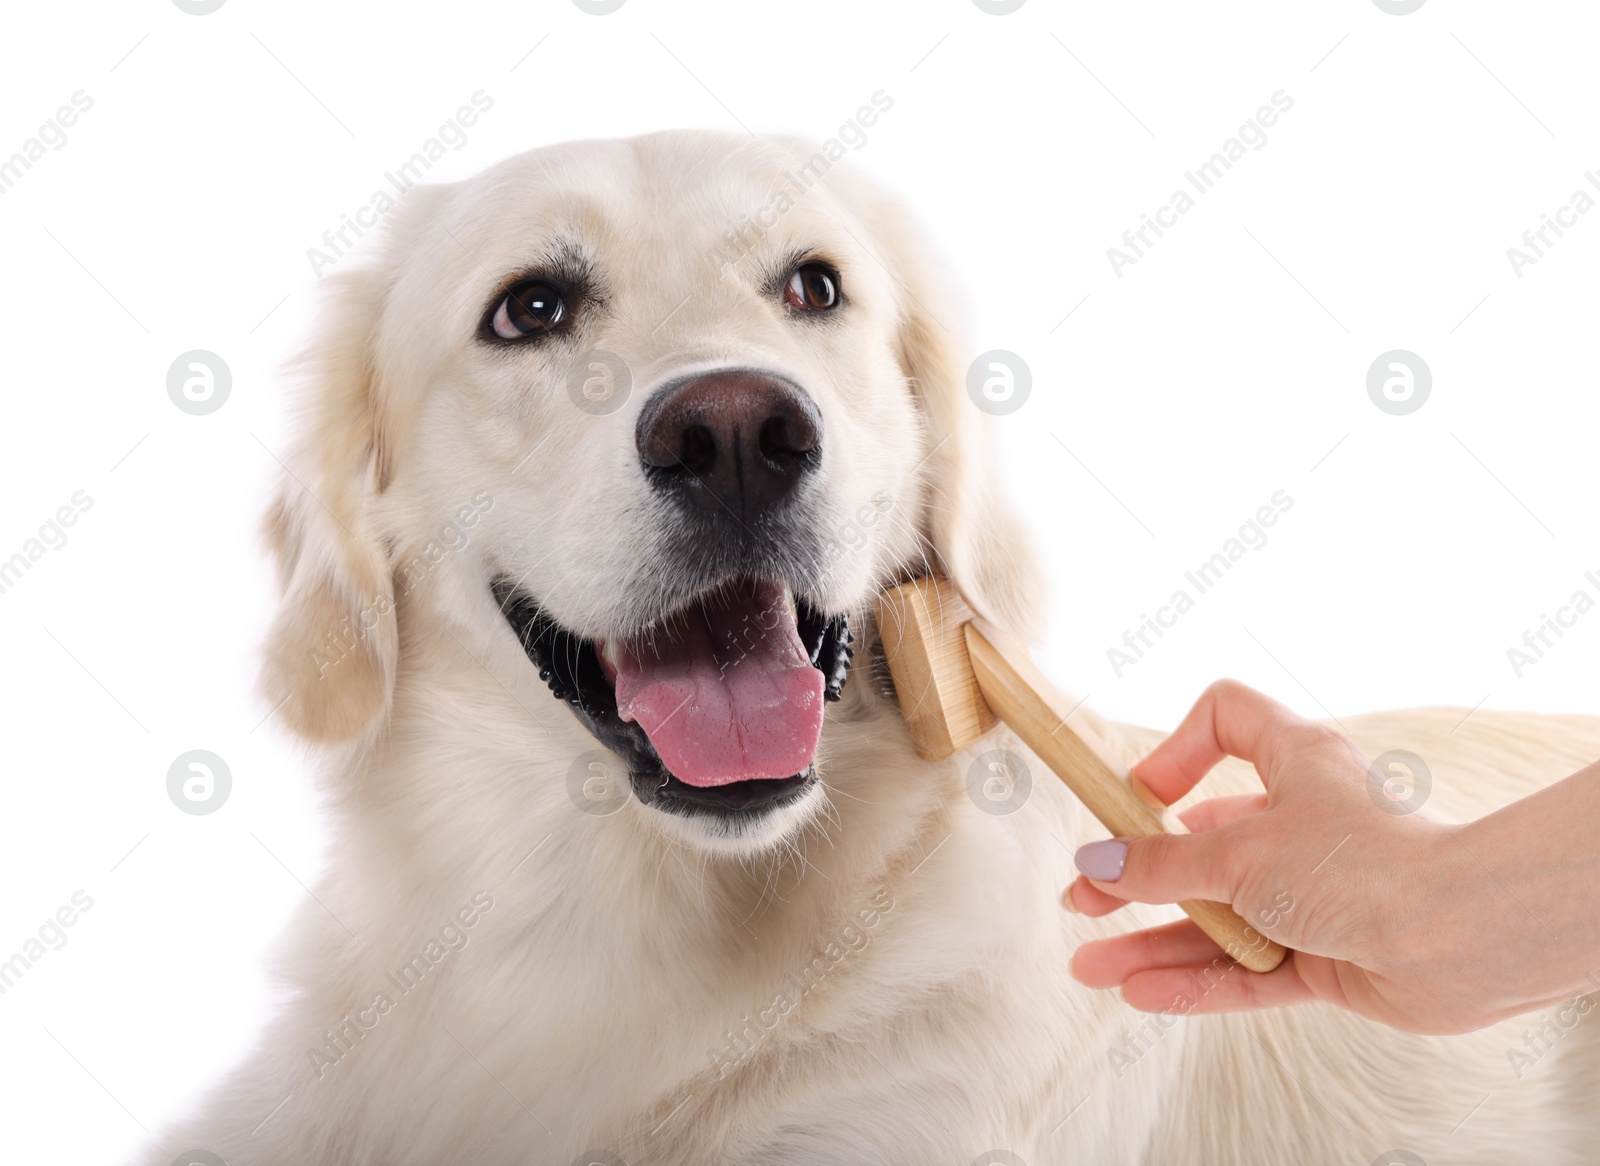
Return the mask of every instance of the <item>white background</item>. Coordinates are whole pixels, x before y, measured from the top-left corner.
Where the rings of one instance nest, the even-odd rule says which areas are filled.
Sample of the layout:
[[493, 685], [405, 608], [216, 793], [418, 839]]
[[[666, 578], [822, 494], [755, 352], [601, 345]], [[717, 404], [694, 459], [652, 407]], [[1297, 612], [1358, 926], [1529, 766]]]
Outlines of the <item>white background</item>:
[[[0, 43], [0, 159], [82, 89], [94, 106], [0, 201], [6, 421], [0, 432], [0, 559], [16, 551], [79, 489], [94, 499], [68, 536], [0, 600], [8, 795], [0, 824], [0, 959], [81, 888], [95, 904], [0, 1002], [0, 1155], [10, 1162], [117, 1163], [248, 1046], [269, 998], [263, 955], [328, 857], [305, 756], [270, 723], [252, 688], [255, 655], [274, 599], [256, 527], [288, 428], [281, 371], [316, 311], [310, 248], [479, 89], [495, 104], [429, 178], [460, 179], [509, 154], [552, 141], [689, 126], [829, 136], [880, 88], [895, 103], [849, 160], [902, 193], [950, 261], [949, 301], [971, 307], [970, 352], [1009, 348], [1032, 368], [1032, 398], [1000, 423], [1009, 485], [1043, 546], [1057, 597], [1044, 659], [1059, 681], [1114, 717], [1170, 726], [1209, 678], [1236, 674], [1313, 716], [1420, 703], [1587, 712], [1600, 709], [1600, 613], [1591, 613], [1518, 679], [1505, 652], [1600, 569], [1593, 452], [1599, 414], [1592, 343], [1600, 212], [1587, 215], [1519, 278], [1505, 252], [1600, 169], [1593, 16], [1577, 2], [1526, 10], [1438, 0], [1398, 17], [1370, 3], [1081, 6], [1033, 0], [1012, 16], [985, 15], [969, 0], [789, 5], [632, 0], [613, 16], [588, 16], [567, 1], [414, 5], [231, 0], [212, 16], [187, 16], [167, 0], [11, 7]], [[1279, 489], [1295, 500], [1269, 536], [1120, 680], [1105, 654]], [[1105, 254], [1280, 89], [1294, 107], [1147, 255], [1117, 277]], [[226, 758], [235, 788], [223, 810], [201, 818], [178, 813], [164, 791], [168, 764], [195, 747]], [[165, 394], [168, 364], [195, 347], [220, 353], [233, 371], [232, 397], [210, 417], [182, 414]], [[1365, 392], [1368, 364], [1396, 347], [1419, 353], [1433, 371], [1432, 397], [1408, 417], [1380, 412]]]

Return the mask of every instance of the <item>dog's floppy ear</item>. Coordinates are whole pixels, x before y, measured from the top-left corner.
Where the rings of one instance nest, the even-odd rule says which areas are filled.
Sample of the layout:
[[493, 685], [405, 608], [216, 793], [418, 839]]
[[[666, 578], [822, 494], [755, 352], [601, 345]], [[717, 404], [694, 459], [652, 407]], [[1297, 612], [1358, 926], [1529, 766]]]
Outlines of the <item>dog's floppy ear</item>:
[[879, 195], [869, 218], [881, 258], [894, 278], [900, 302], [898, 342], [900, 363], [928, 423], [921, 475], [929, 493], [923, 534], [940, 560], [936, 565], [952, 580], [976, 611], [1018, 635], [1031, 639], [1039, 630], [1046, 588], [1028, 534], [1002, 494], [995, 470], [990, 416], [976, 407], [966, 391], [967, 360], [954, 329], [961, 323], [949, 309], [951, 280], [941, 280], [920, 232], [910, 224], [904, 208]]
[[375, 527], [374, 504], [388, 474], [383, 398], [374, 365], [374, 342], [386, 285], [372, 269], [329, 276], [330, 294], [319, 341], [305, 360], [311, 391], [309, 415], [297, 446], [284, 459], [286, 476], [264, 522], [267, 539], [277, 559], [282, 602], [267, 643], [261, 681], [265, 696], [295, 731], [315, 741], [337, 741], [357, 736], [379, 723], [389, 707], [398, 652], [394, 589], [385, 544]]

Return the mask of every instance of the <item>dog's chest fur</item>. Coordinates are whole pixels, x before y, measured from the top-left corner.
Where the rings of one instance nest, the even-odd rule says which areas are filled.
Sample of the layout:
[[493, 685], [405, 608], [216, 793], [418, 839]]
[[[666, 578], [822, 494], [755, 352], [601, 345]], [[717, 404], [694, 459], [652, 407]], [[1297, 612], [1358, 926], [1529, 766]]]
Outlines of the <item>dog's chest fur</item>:
[[[1504, 1054], [1515, 1024], [1452, 1040], [1406, 1037], [1319, 1006], [1281, 1013], [1157, 1022], [1069, 979], [1065, 964], [1078, 942], [1171, 914], [1138, 908], [1108, 922], [1069, 916], [1057, 904], [1078, 842], [1101, 833], [1040, 766], [1027, 804], [1008, 816], [982, 813], [966, 792], [965, 757], [937, 766], [917, 761], [892, 710], [860, 697], [845, 706], [824, 741], [831, 813], [789, 852], [764, 860], [711, 860], [662, 837], [644, 817], [581, 814], [566, 795], [566, 769], [591, 743], [548, 702], [531, 725], [515, 687], [494, 698], [473, 682], [465, 655], [426, 677], [401, 677], [391, 738], [353, 764], [361, 780], [341, 783], [352, 823], [325, 898], [357, 939], [310, 911], [289, 971], [302, 992], [232, 1088], [236, 1113], [292, 1099], [258, 1134], [199, 1129], [231, 1162], [568, 1163], [593, 1150], [633, 1163], [967, 1163], [994, 1149], [1028, 1162], [1366, 1161], [1404, 1136], [1455, 1162], [1507, 1162], [1536, 1140], [1546, 1161], [1574, 1161], [1577, 1123], [1537, 1081], [1512, 1090]], [[464, 942], [416, 977], [397, 974], [462, 906], [485, 894]], [[381, 993], [392, 1006], [333, 1050], [324, 1035]], [[1487, 1094], [1496, 1100], [1494, 1124], [1453, 1145], [1448, 1128]], [[1547, 1073], [1594, 1073], [1589, 1034], [1578, 1033]], [[1130, 759], [1146, 750], [1153, 736], [1130, 730], [1115, 738]]]

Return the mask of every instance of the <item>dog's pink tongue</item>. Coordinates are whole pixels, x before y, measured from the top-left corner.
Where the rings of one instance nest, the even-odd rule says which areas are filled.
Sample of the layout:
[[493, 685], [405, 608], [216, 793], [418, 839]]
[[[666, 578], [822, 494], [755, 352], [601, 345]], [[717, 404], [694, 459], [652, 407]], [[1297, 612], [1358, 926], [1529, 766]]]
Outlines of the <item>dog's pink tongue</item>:
[[622, 646], [614, 679], [619, 715], [642, 726], [668, 771], [687, 784], [706, 787], [753, 779], [785, 778], [805, 771], [815, 755], [823, 714], [823, 675], [808, 659], [780, 584], [741, 583], [712, 597], [671, 629]]

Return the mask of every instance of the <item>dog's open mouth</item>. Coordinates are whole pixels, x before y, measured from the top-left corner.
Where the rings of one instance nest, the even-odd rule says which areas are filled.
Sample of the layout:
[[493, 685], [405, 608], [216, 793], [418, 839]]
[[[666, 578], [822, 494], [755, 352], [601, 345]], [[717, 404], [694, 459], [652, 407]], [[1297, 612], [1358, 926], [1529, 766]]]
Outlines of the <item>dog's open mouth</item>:
[[568, 703], [597, 739], [626, 760], [634, 792], [643, 803], [674, 813], [753, 816], [799, 798], [815, 780], [814, 760], [826, 701], [838, 700], [850, 665], [851, 636], [845, 614], [827, 616], [794, 599], [785, 583], [769, 579], [738, 579], [719, 588], [634, 637], [591, 640], [565, 630], [508, 580], [495, 581], [494, 593], [528, 655], [556, 697]]

